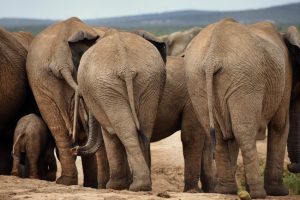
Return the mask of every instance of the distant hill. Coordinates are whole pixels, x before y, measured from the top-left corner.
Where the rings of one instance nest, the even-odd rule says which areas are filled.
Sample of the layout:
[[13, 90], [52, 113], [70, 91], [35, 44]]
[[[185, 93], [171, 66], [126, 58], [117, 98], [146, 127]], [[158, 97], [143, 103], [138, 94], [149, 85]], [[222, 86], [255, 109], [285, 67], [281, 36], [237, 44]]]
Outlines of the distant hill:
[[213, 11], [203, 11], [191, 10], [162, 13], [151, 14], [135, 16], [121, 17], [101, 19], [86, 20], [87, 23], [95, 25], [100, 25], [122, 27], [132, 27], [160, 25], [167, 26], [185, 26], [202, 25], [206, 25], [227, 17], [232, 17], [241, 22], [248, 23], [264, 20], [270, 20], [278, 24], [300, 24], [300, 3], [292, 4], [261, 9], [254, 10], [234, 11], [223, 12]]
[[[156, 32], [162, 29], [166, 32], [170, 29], [179, 29], [179, 27], [189, 27], [197, 25], [203, 26], [227, 17], [232, 17], [241, 22], [245, 23], [249, 23], [264, 20], [268, 20], [272, 21], [278, 25], [289, 25], [291, 24], [300, 25], [300, 3], [291, 4], [261, 9], [237, 11], [228, 11], [224, 12], [216, 11], [209, 11], [189, 10], [150, 14], [131, 16], [109, 18], [97, 19], [91, 19], [83, 20], [88, 24], [96, 26], [108, 26], [129, 29], [140, 28], [149, 29], [149, 27]], [[57, 21], [54, 20], [22, 19], [15, 18], [2, 18], [0, 21], [0, 25], [10, 30], [16, 31], [17, 30], [29, 30], [35, 33], [47, 26]]]

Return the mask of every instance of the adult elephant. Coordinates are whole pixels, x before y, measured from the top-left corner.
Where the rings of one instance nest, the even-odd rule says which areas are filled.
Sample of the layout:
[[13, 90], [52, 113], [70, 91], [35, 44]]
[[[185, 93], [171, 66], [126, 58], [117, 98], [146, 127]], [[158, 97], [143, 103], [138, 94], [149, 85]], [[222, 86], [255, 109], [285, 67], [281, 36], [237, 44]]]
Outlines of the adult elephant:
[[170, 56], [174, 56], [183, 55], [184, 52], [186, 48], [190, 42], [202, 29], [201, 27], [193, 27], [184, 31], [180, 31], [172, 33], [168, 35], [164, 35], [159, 37], [158, 38], [163, 40], [167, 45], [167, 54]]
[[[77, 18], [71, 18], [52, 25], [41, 32], [35, 37], [30, 46], [27, 61], [27, 73], [30, 85], [42, 116], [55, 140], [56, 146], [58, 149], [62, 170], [61, 175], [56, 182], [60, 184], [69, 185], [73, 185], [78, 183], [78, 175], [75, 163], [75, 159], [70, 149], [72, 145], [70, 134], [72, 130], [74, 99], [75, 91], [77, 91], [77, 85], [74, 79], [76, 80], [77, 69], [82, 55], [89, 47], [93, 45], [98, 38], [98, 34], [90, 27]], [[97, 187], [97, 176], [95, 176], [96, 164], [96, 160], [94, 155], [82, 156], [82, 160], [84, 175], [84, 186]], [[80, 126], [78, 131], [83, 132], [82, 126]]]
[[26, 74], [26, 63], [27, 49], [18, 41], [23, 38], [23, 34], [20, 34], [17, 39], [14, 34], [9, 32], [2, 28], [0, 28], [0, 106], [0, 162], [0, 174], [8, 174], [12, 166], [11, 147], [12, 149], [13, 133], [14, 127], [18, 119], [24, 114], [30, 91], [28, 86]]
[[[215, 184], [214, 169], [210, 142], [207, 138], [203, 129], [196, 118], [189, 98], [185, 82], [183, 63], [183, 57], [168, 56], [166, 66], [167, 76], [163, 94], [159, 105], [153, 133], [149, 142], [155, 142], [165, 138], [171, 135], [181, 129], [181, 137], [183, 145], [184, 159], [185, 162], [184, 179], [185, 184], [184, 189], [185, 192], [200, 192], [198, 184], [200, 176], [201, 180], [202, 190], [205, 192], [213, 192]], [[114, 148], [121, 148], [118, 152], [114, 151], [114, 156], [124, 159], [123, 163], [127, 163], [126, 153], [122, 147], [122, 145], [118, 145], [119, 140], [105, 140], [108, 151], [113, 151]], [[121, 189], [128, 188], [128, 180], [132, 180], [126, 174], [128, 165], [123, 164], [118, 166], [119, 167], [118, 171], [124, 173], [124, 177], [122, 177], [124, 184], [113, 189]], [[105, 166], [101, 161], [98, 167]], [[102, 169], [102, 174], [108, 173], [103, 170]]]
[[183, 148], [184, 162], [184, 192], [200, 192], [198, 184], [200, 178], [203, 192], [213, 192], [215, 185], [215, 175], [211, 144], [209, 137], [206, 136], [203, 128], [196, 118], [188, 93], [185, 81], [184, 73], [183, 58], [178, 56], [168, 56], [166, 65], [167, 75], [166, 82], [162, 98], [159, 104], [156, 121], [154, 126], [154, 130], [151, 138], [151, 142], [155, 142], [170, 136], [177, 131], [181, 130], [181, 139]]
[[[79, 91], [91, 113], [90, 117], [94, 116], [98, 120], [102, 127], [107, 152], [110, 169], [110, 179], [106, 187], [115, 189], [127, 187], [130, 180], [127, 179], [129, 168], [127, 162], [122, 155], [126, 151], [128, 159], [132, 172], [133, 181], [129, 189], [133, 191], [147, 190], [151, 190], [150, 163], [150, 140], [153, 130], [159, 101], [162, 95], [166, 74], [165, 64], [166, 54], [165, 44], [151, 35], [145, 32], [138, 32], [139, 35], [131, 33], [119, 31], [112, 29], [105, 34], [97, 43], [84, 54], [78, 72], [78, 79]], [[92, 149], [96, 150], [95, 143], [99, 145], [100, 139], [96, 137], [92, 137], [92, 139], [87, 142], [86, 146], [77, 148], [77, 153], [82, 154], [91, 153]]]
[[[243, 25], [231, 19], [225, 19], [211, 25], [202, 30], [192, 41], [186, 52], [185, 59], [186, 78], [189, 94], [198, 119], [205, 128], [211, 130], [213, 136], [216, 129], [217, 144], [216, 149], [216, 158], [218, 183], [215, 191], [221, 193], [237, 193], [237, 187], [235, 179], [236, 161], [239, 147], [241, 149], [245, 171], [247, 187], [252, 198], [264, 198], [268, 195], [288, 195], [288, 190], [283, 184], [283, 163], [289, 127], [289, 108], [292, 80], [292, 66], [290, 54], [281, 36], [273, 25], [267, 21], [251, 25]], [[264, 177], [264, 187], [260, 180], [258, 157], [256, 147], [256, 136], [260, 131], [264, 131], [266, 126], [268, 127], [268, 146], [267, 159]]]
[[291, 58], [293, 66], [295, 66], [293, 69], [293, 83], [291, 99], [290, 110], [290, 128], [288, 140], [288, 154], [291, 162], [288, 166], [288, 171], [295, 173], [300, 173], [300, 80], [299, 76], [300, 72], [300, 41], [299, 34], [297, 28], [292, 26], [288, 28], [288, 30], [283, 36], [288, 48], [292, 54]]

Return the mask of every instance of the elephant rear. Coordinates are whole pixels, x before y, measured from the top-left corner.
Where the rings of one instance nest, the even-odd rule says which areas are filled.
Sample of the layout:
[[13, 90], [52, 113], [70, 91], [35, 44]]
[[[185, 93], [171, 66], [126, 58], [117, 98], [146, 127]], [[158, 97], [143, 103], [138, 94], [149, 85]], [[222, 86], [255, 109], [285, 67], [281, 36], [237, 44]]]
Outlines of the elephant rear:
[[[158, 106], [164, 87], [166, 74], [165, 63], [165, 44], [161, 42], [145, 32], [136, 34], [116, 31], [116, 29], [106, 33], [104, 37], [99, 39], [97, 43], [84, 54], [78, 72], [78, 79], [79, 91], [82, 95], [89, 109], [102, 126], [104, 140], [106, 145], [110, 146], [113, 150], [108, 150], [108, 159], [111, 171], [124, 167], [128, 170], [127, 163], [127, 159], [123, 157], [125, 148], [132, 171], [132, 178], [125, 174], [112, 173], [106, 188], [117, 189], [128, 188], [134, 191], [147, 190], [151, 190], [150, 163], [150, 140], [153, 130]], [[113, 152], [118, 153], [123, 156], [110, 156]], [[118, 137], [118, 144], [112, 141], [114, 137]], [[133, 178], [133, 182], [129, 187], [127, 182]], [[124, 163], [123, 167], [118, 165], [119, 162]], [[90, 145], [88, 140], [86, 147]], [[94, 138], [91, 142], [97, 140]]]

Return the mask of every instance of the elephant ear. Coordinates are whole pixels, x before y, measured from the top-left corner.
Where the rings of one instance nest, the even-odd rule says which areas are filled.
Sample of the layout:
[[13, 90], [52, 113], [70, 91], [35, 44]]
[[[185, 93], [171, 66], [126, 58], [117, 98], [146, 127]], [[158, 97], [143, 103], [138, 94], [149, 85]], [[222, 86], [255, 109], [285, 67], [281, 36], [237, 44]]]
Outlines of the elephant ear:
[[164, 62], [165, 63], [166, 63], [167, 53], [167, 46], [165, 42], [163, 40], [156, 37], [152, 34], [146, 31], [142, 30], [138, 30], [134, 32], [134, 33], [142, 37], [154, 45], [158, 50]]
[[81, 57], [88, 48], [89, 48], [96, 43], [96, 41], [99, 37], [99, 35], [92, 29], [90, 29], [85, 30], [80, 30], [76, 32], [73, 33], [68, 39], [68, 43], [71, 50], [73, 63], [75, 68], [78, 68]]
[[287, 47], [293, 63], [293, 67], [297, 69], [298, 72], [300, 69], [300, 47], [299, 34], [297, 29], [295, 26], [291, 26], [291, 28], [290, 26], [285, 34], [283, 34], [283, 36], [284, 40]]
[[98, 39], [99, 37], [97, 33], [91, 30], [92, 31], [81, 30], [79, 31], [78, 31], [74, 33], [68, 38], [68, 42], [70, 43], [74, 43], [85, 40], [94, 40], [94, 41]]

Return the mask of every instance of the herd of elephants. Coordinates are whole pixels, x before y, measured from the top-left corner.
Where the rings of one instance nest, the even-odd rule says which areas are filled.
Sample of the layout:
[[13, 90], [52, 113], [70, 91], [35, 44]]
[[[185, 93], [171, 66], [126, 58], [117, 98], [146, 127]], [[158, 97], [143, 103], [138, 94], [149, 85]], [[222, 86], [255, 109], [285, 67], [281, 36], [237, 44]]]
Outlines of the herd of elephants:
[[[287, 169], [294, 173], [300, 173], [300, 39], [297, 28], [292, 26], [282, 33], [270, 22], [260, 22], [249, 25], [242, 24], [232, 19], [224, 19], [209, 25], [202, 29], [195, 27], [185, 31], [159, 37], [143, 30], [131, 32], [105, 27], [92, 27], [74, 17], [49, 26], [34, 37], [28, 32], [10, 32], [0, 28], [0, 174], [43, 179], [66, 185], [78, 185], [78, 174], [75, 162], [77, 156], [81, 156], [84, 176], [84, 186], [97, 188], [126, 189], [133, 191], [151, 191], [151, 166], [150, 143], [163, 139], [180, 130], [183, 147], [184, 165], [184, 192], [211, 192], [229, 194], [236, 194], [238, 189], [235, 177], [238, 152], [241, 150], [245, 172], [246, 188], [252, 198], [264, 198], [268, 195], [275, 196], [288, 195], [289, 191], [283, 183], [284, 158], [287, 145], [290, 162]], [[260, 176], [256, 140], [264, 137], [267, 131], [267, 156], [263, 182]], [[57, 166], [55, 156], [55, 150], [61, 165], [61, 176], [56, 180]], [[201, 191], [197, 184], [201, 181]]]

